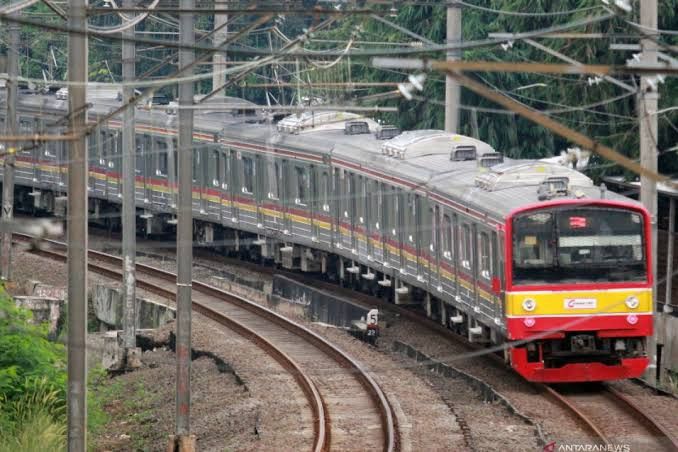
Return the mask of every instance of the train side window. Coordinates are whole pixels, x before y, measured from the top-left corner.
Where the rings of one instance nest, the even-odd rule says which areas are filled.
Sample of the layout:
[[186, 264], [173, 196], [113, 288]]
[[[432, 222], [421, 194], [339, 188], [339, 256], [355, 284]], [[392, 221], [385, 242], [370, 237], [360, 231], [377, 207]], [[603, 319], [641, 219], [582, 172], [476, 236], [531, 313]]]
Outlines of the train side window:
[[308, 205], [309, 182], [309, 178], [308, 171], [306, 167], [299, 166], [295, 166], [296, 184], [297, 189], [295, 199], [295, 204], [302, 205]]
[[156, 175], [163, 177], [167, 177], [168, 173], [168, 167], [167, 144], [163, 141], [156, 141], [156, 150], [158, 158], [158, 165], [156, 171]]
[[452, 227], [453, 227], [451, 219], [449, 215], [445, 214], [442, 220], [442, 232], [441, 236], [442, 240], [442, 254], [445, 259], [451, 260], [453, 255], [452, 240]]
[[243, 177], [243, 181], [242, 192], [248, 194], [253, 194], [254, 187], [255, 173], [254, 161], [251, 157], [247, 157], [243, 156], [242, 159]]
[[485, 232], [481, 232], [478, 239], [479, 245], [479, 262], [478, 262], [480, 274], [483, 278], [489, 280], [491, 277], [493, 269], [492, 266], [490, 240], [488, 234]]
[[461, 247], [461, 265], [468, 270], [472, 269], [471, 268], [472, 245], [471, 232], [471, 227], [467, 224], [463, 224], [462, 228]]

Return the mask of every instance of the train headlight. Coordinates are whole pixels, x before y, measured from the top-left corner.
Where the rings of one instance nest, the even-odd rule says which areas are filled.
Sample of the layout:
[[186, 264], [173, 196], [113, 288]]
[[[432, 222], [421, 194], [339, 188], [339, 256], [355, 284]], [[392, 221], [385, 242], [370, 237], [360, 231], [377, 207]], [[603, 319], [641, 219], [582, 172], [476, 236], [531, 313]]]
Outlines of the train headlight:
[[522, 306], [525, 311], [531, 312], [535, 310], [537, 304], [535, 300], [530, 298], [523, 299]]
[[639, 300], [636, 296], [630, 295], [632, 296], [627, 297], [625, 301], [626, 306], [630, 309], [634, 309], [638, 308], [639, 304]]

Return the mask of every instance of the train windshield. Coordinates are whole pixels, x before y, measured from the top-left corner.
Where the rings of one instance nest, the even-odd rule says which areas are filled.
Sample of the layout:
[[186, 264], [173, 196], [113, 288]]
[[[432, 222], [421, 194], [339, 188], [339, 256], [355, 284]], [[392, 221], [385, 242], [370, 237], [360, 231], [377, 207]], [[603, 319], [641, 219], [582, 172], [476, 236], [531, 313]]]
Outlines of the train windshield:
[[537, 211], [518, 216], [513, 219], [513, 285], [593, 282], [646, 281], [645, 242], [643, 238], [643, 219], [639, 213], [618, 209], [592, 208], [575, 208]]

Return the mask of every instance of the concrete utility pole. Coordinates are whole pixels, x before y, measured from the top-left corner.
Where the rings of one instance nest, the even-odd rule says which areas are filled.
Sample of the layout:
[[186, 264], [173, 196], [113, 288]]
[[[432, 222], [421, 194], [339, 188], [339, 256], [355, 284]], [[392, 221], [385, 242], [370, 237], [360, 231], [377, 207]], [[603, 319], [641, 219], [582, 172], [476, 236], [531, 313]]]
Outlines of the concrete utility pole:
[[[175, 448], [180, 451], [193, 451], [195, 446], [195, 437], [190, 434], [190, 407], [191, 343], [192, 247], [192, 197], [193, 109], [179, 109], [178, 116], [179, 127], [178, 146], [178, 203], [177, 212], [178, 216], [177, 239], [177, 291], [176, 350], [177, 366], [176, 389], [176, 429]], [[194, 28], [194, 15], [190, 13], [180, 13], [180, 42], [185, 45], [191, 45], [195, 43]], [[193, 106], [194, 85], [192, 81], [186, 81], [179, 84], [179, 106]], [[189, 66], [194, 61], [194, 50], [183, 48], [179, 50], [179, 67], [183, 68]], [[195, 0], [180, 0], [180, 9], [194, 9]], [[189, 78], [194, 72], [192, 66], [181, 75]]]
[[[16, 107], [18, 99], [18, 84], [19, 68], [18, 61], [20, 34], [20, 25], [12, 20], [9, 24], [9, 39], [7, 69], [9, 76], [6, 86], [7, 93], [6, 102], [6, 124], [5, 131], [6, 135], [18, 135]], [[13, 217], [14, 185], [14, 175], [16, 146], [8, 143], [7, 154], [4, 159], [2, 201], [2, 218], [6, 221], [11, 221]], [[2, 279], [9, 280], [11, 273], [11, 249], [12, 233], [9, 231], [2, 233], [2, 247], [0, 251], [0, 272]], [[20, 12], [11, 14], [16, 17]]]
[[[461, 94], [460, 87], [456, 80], [449, 75], [446, 75], [445, 106], [445, 132], [457, 133], [459, 125], [459, 106], [461, 102]], [[446, 36], [446, 43], [449, 45], [461, 42], [462, 36], [462, 11], [459, 5], [453, 1], [449, 1], [447, 11]], [[453, 61], [461, 58], [461, 51], [457, 49], [447, 51], [447, 60]]]
[[[126, 108], [123, 114], [122, 141], [122, 162], [123, 181], [122, 186], [122, 227], [123, 281], [124, 305], [123, 328], [124, 365], [127, 369], [139, 367], [139, 360], [140, 350], [136, 348], [136, 295], [135, 291], [136, 219], [135, 194], [135, 108]], [[123, 89], [123, 103], [127, 103], [134, 96], [134, 87], [127, 84], [135, 80], [135, 42], [126, 39], [122, 44], [122, 76], [124, 84]], [[123, 30], [123, 37], [133, 39], [135, 34], [135, 26]], [[127, 7], [132, 7], [136, 4], [131, 0], [124, 0], [123, 5]]]
[[[86, 126], [86, 88], [88, 69], [88, 40], [86, 35], [77, 33], [68, 33], [68, 56], [69, 102], [70, 132], [80, 135], [69, 144], [67, 225], [68, 255], [68, 388], [68, 452], [83, 452], [87, 450], [86, 429], [87, 415], [86, 394], [87, 384], [86, 351], [87, 313], [87, 257], [88, 241], [87, 218], [87, 185], [88, 163], [86, 143], [86, 136], [82, 134]], [[68, 28], [76, 30], [84, 30], [87, 26], [87, 0], [69, 0]]]
[[[638, 113], [640, 136], [640, 162], [642, 166], [656, 172], [658, 167], [657, 141], [658, 135], [657, 111], [659, 94], [657, 90], [657, 83], [651, 83], [652, 76], [641, 76], [640, 91], [638, 101]], [[654, 286], [653, 297], [653, 311], [656, 312], [657, 243], [657, 184], [653, 179], [641, 176], [640, 200], [652, 216], [652, 244], [651, 249]], [[644, 33], [658, 39], [658, 33], [654, 31], [658, 26], [658, 13], [656, 0], [644, 0], [640, 3], [640, 20]], [[657, 353], [656, 332], [648, 341], [648, 354], [651, 359], [646, 378], [651, 384], [655, 385], [659, 371], [657, 367]], [[643, 66], [657, 65], [657, 44], [651, 39], [646, 38], [641, 40]]]
[[[213, 55], [213, 83], [212, 88], [213, 90], [225, 85], [226, 81], [226, 74], [222, 72], [225, 71], [227, 67], [226, 62], [226, 52], [218, 52]], [[228, 15], [224, 14], [215, 14], [214, 19], [214, 29], [221, 27], [218, 31], [214, 33], [213, 40], [213, 45], [217, 46], [218, 45], [226, 40], [228, 36], [228, 26], [223, 24], [228, 23]], [[215, 8], [220, 8], [224, 7], [222, 3], [215, 2]]]

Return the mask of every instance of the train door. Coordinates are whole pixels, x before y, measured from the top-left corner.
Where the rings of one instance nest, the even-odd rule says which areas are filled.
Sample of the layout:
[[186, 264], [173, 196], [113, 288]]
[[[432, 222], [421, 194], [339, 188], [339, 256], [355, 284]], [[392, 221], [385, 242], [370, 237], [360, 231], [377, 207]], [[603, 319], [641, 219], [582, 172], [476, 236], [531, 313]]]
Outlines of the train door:
[[282, 162], [274, 157], [269, 157], [267, 164], [266, 177], [267, 186], [266, 193], [266, 199], [263, 210], [263, 224], [265, 229], [269, 230], [278, 231], [281, 229], [283, 221], [283, 214], [281, 189], [282, 185]]
[[472, 290], [471, 299], [477, 309], [480, 305], [479, 285], [480, 279], [479, 263], [480, 253], [478, 243], [479, 243], [478, 238], [479, 232], [476, 224], [474, 222], [471, 226], [471, 258], [470, 269], [472, 281]]
[[430, 273], [429, 268], [434, 265], [433, 251], [431, 248], [431, 242], [432, 232], [431, 228], [432, 222], [432, 213], [429, 207], [427, 198], [420, 195], [414, 195], [415, 211], [415, 243], [417, 266], [417, 277], [419, 281], [428, 284], [430, 283]]
[[219, 162], [221, 178], [220, 179], [220, 200], [222, 223], [225, 223], [226, 220], [231, 221], [233, 217], [232, 212], [232, 199], [230, 195], [231, 184], [230, 161], [230, 149], [221, 147], [219, 150]]
[[203, 209], [201, 191], [202, 193], [202, 183], [203, 179], [202, 175], [203, 167], [203, 150], [202, 146], [197, 146], [193, 141], [190, 151], [192, 155], [192, 189], [191, 187], [192, 210], [194, 215], [200, 214]]
[[388, 196], [386, 198], [386, 209], [387, 229], [385, 232], [386, 254], [386, 262], [397, 271], [401, 269], [401, 255], [400, 250], [401, 244], [400, 237], [401, 233], [400, 231], [402, 226], [400, 222], [401, 214], [401, 207], [400, 190], [390, 185], [387, 189]]
[[340, 199], [340, 223], [339, 223], [341, 242], [342, 247], [349, 250], [349, 251], [353, 249], [353, 236], [352, 232], [353, 224], [352, 220], [353, 213], [352, 209], [354, 204], [353, 187], [353, 181], [351, 173], [344, 171], [343, 174], [342, 187]]
[[150, 186], [152, 195], [152, 202], [164, 209], [169, 203], [170, 198], [168, 193], [169, 179], [169, 167], [168, 144], [164, 138], [156, 138], [153, 142], [153, 146], [152, 150], [154, 155], [154, 174], [155, 178]]
[[496, 232], [492, 232], [493, 259], [495, 264], [495, 269], [492, 282], [493, 295], [495, 296], [495, 319], [503, 319], [504, 315], [504, 280], [505, 276], [504, 271], [504, 239]]
[[168, 158], [168, 196], [170, 201], [169, 204], [172, 208], [176, 208], [178, 200], [177, 182], [178, 170], [178, 154], [177, 138], [173, 138], [169, 141]]
[[230, 188], [229, 193], [231, 201], [231, 219], [234, 223], [238, 221], [239, 215], [239, 203], [241, 199], [241, 193], [242, 189], [241, 180], [239, 169], [241, 161], [241, 152], [231, 148], [229, 157], [230, 171]]
[[366, 217], [367, 231], [367, 251], [368, 257], [378, 262], [383, 262], [383, 248], [381, 228], [383, 225], [381, 217], [382, 215], [382, 196], [380, 184], [377, 180], [368, 180]]
[[[89, 134], [87, 138], [88, 158], [88, 189], [92, 195], [96, 196], [96, 180], [99, 158], [99, 150], [97, 145], [98, 129], [97, 127], [93, 132]], [[36, 178], [38, 175], [38, 159], [36, 159]], [[38, 155], [42, 155], [41, 151]]]
[[438, 275], [439, 285], [446, 294], [453, 295], [456, 293], [456, 273], [454, 262], [454, 224], [450, 213], [441, 209], [438, 213], [443, 215], [439, 221], [439, 231], [438, 235], [439, 245]]
[[442, 223], [440, 206], [436, 204], [437, 205], [427, 208], [430, 216], [429, 226], [430, 224], [430, 238], [427, 250], [429, 257], [429, 264], [428, 269], [429, 275], [430, 287], [435, 290], [442, 289], [440, 273], [440, 265], [442, 257]]
[[418, 230], [417, 225], [418, 214], [417, 203], [417, 197], [413, 192], [402, 191], [402, 197], [405, 209], [402, 210], [402, 224], [404, 224], [402, 238], [402, 265], [407, 274], [418, 277], [418, 245], [417, 234]]
[[104, 148], [107, 153], [107, 174], [108, 198], [117, 201], [121, 194], [120, 188], [121, 154], [121, 141], [118, 132], [106, 132], [105, 136], [106, 144]]
[[105, 136], [104, 131], [100, 128], [96, 128], [92, 135], [95, 138], [94, 145], [96, 152], [93, 159], [91, 160], [94, 166], [93, 171], [92, 170], [94, 179], [93, 184], [95, 194], [101, 197], [106, 197], [107, 192], [106, 175], [106, 157], [103, 149]]
[[473, 272], [473, 232], [471, 224], [460, 218], [459, 223], [459, 227], [461, 239], [459, 260], [458, 264], [459, 268], [459, 293], [462, 300], [467, 306], [474, 306], [475, 295], [474, 286], [475, 285]]
[[255, 173], [258, 177], [255, 177], [255, 186], [254, 197], [256, 208], [256, 221], [257, 229], [264, 225], [264, 204], [267, 200], [267, 190], [265, 177], [266, 173], [266, 161], [263, 155], [259, 154], [255, 154]]
[[353, 231], [354, 237], [354, 246], [358, 254], [362, 258], [366, 258], [368, 252], [367, 248], [368, 244], [368, 237], [366, 205], [367, 201], [367, 179], [361, 175], [355, 175], [356, 185], [355, 196], [355, 204], [354, 227]]
[[[22, 143], [11, 144], [8, 146], [14, 146], [17, 150], [15, 155], [16, 159], [15, 168], [15, 182], [20, 182], [32, 185], [35, 178], [34, 169], [34, 154], [39, 149], [39, 145], [28, 142], [20, 142]], [[38, 120], [32, 117], [20, 117], [19, 122], [19, 129], [21, 134], [33, 134], [40, 133], [38, 126]]]
[[240, 164], [241, 169], [240, 173], [242, 177], [241, 182], [241, 189], [239, 194], [240, 198], [238, 206], [239, 222], [252, 226], [256, 226], [257, 222], [257, 211], [255, 194], [257, 187], [256, 159], [254, 155], [247, 153], [241, 153]]
[[142, 135], [136, 135], [135, 140], [135, 199], [137, 199], [144, 205], [151, 202], [151, 197], [150, 186], [153, 176], [150, 171], [149, 159], [151, 158], [150, 152], [147, 148], [147, 144]]
[[208, 152], [208, 160], [207, 169], [208, 175], [206, 183], [208, 195], [207, 213], [210, 217], [219, 221], [221, 220], [221, 180], [222, 180], [220, 159], [221, 149], [217, 146], [211, 146]]
[[343, 204], [341, 200], [343, 195], [343, 181], [342, 170], [338, 168], [333, 168], [332, 185], [332, 195], [330, 207], [332, 219], [332, 235], [333, 245], [337, 246], [342, 243], [341, 227], [341, 223], [343, 219], [343, 212], [342, 208]]

